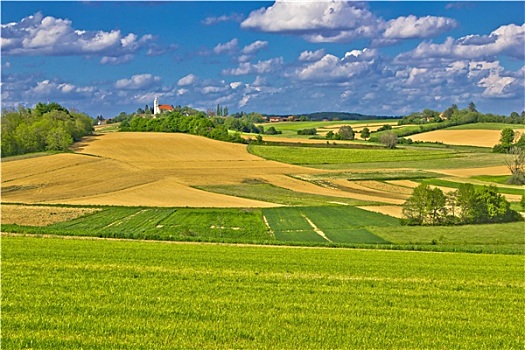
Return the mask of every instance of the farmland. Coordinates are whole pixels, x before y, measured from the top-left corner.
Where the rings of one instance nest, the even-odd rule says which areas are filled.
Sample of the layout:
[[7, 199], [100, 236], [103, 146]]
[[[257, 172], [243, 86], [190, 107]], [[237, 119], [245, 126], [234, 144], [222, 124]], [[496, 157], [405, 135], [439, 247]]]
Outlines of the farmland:
[[[518, 210], [521, 187], [501, 183], [508, 175], [502, 156], [482, 147], [435, 145], [402, 146], [394, 151], [347, 140], [341, 148], [315, 144], [300, 148], [295, 143], [309, 140], [292, 135], [301, 123], [291, 123], [282, 140], [293, 140], [294, 145], [232, 144], [184, 134], [142, 133], [104, 133], [84, 140], [70, 153], [6, 158], [2, 165], [2, 345], [7, 348], [156, 348], [523, 348], [521, 315], [525, 248], [523, 223], [434, 227], [408, 227], [400, 225], [401, 206], [422, 181], [451, 192], [462, 182], [496, 185]], [[323, 132], [338, 128], [340, 124], [327, 123]]]
[[523, 302], [523, 257], [504, 255], [421, 253], [333, 249], [151, 243], [131, 241], [73, 240], [20, 237], [3, 237], [2, 304], [2, 345], [6, 348], [112, 348], [129, 349], [156, 348], [431, 348], [523, 348], [522, 306]]

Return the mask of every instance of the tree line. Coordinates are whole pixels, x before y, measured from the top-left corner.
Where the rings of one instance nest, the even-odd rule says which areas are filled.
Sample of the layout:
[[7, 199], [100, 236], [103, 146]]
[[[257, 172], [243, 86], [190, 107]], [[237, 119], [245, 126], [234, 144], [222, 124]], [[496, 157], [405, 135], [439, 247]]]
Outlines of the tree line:
[[441, 225], [464, 224], [497, 223], [510, 222], [523, 220], [520, 214], [510, 208], [510, 204], [503, 195], [499, 194], [496, 187], [492, 186], [485, 186], [476, 188], [471, 184], [466, 183], [460, 185], [457, 191], [445, 195], [442, 190], [436, 187], [432, 188], [426, 184], [422, 184], [415, 188], [412, 195], [405, 203], [403, 207], [403, 213], [405, 217], [401, 222], [406, 225]]
[[69, 110], [57, 103], [52, 102], [47, 104], [39, 103], [32, 109], [23, 107], [9, 110], [5, 109], [2, 110], [1, 126], [1, 157], [19, 155], [33, 152], [50, 151], [66, 151], [75, 141], [80, 141], [83, 136], [90, 135], [93, 131], [93, 119], [86, 114], [72, 110]]
[[246, 143], [245, 139], [241, 137], [239, 133], [229, 134], [227, 126], [218, 122], [223, 118], [209, 118], [203, 111], [193, 115], [184, 115], [179, 112], [171, 112], [165, 114], [158, 118], [152, 118], [150, 119], [138, 116], [133, 117], [131, 120], [125, 120], [121, 122], [120, 129], [122, 131], [151, 132], [160, 132], [185, 133], [202, 136], [217, 140], [231, 142]]

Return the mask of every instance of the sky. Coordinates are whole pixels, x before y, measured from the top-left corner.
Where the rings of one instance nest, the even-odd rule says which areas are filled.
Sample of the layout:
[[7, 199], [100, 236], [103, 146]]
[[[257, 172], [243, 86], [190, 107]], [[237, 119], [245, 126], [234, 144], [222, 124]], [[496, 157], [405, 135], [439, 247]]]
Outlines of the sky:
[[245, 1], [119, 2], [35, 2], [1, 1], [1, 108], [32, 107], [37, 103], [51, 101], [84, 112], [93, 117], [100, 115], [110, 119], [122, 112], [130, 113], [153, 103], [156, 95], [161, 104], [188, 106], [201, 110], [215, 110], [217, 104], [228, 107], [230, 113], [241, 111], [269, 114], [298, 114], [325, 111], [338, 111], [377, 115], [404, 115], [427, 108], [442, 111], [454, 104], [464, 109], [472, 100], [480, 112], [506, 115], [525, 110], [525, 2], [369, 1], [288, 1], [266, 2]]

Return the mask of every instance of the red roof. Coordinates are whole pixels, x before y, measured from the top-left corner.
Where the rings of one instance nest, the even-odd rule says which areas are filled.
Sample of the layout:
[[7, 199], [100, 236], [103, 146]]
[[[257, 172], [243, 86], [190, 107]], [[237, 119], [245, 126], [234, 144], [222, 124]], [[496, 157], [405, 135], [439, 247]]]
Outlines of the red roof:
[[170, 105], [160, 105], [158, 106], [159, 110], [172, 111], [174, 110], [174, 107]]

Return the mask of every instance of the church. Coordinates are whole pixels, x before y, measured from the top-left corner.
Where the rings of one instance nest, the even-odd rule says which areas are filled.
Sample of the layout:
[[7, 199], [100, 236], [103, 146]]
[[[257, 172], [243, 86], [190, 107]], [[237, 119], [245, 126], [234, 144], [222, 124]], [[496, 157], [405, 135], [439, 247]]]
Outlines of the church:
[[154, 115], [162, 114], [162, 113], [166, 112], [170, 112], [174, 110], [174, 108], [172, 105], [168, 105], [164, 104], [159, 105], [158, 100], [158, 99], [155, 95], [154, 104]]

